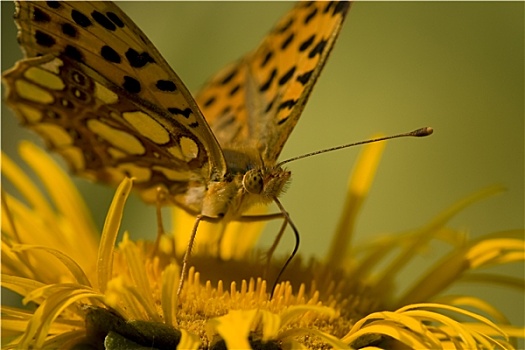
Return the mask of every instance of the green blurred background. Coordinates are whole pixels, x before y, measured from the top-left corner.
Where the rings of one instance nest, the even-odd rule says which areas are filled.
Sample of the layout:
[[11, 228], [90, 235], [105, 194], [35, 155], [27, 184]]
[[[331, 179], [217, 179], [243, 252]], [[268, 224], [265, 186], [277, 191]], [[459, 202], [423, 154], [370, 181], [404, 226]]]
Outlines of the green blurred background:
[[[368, 138], [378, 132], [391, 134], [431, 125], [436, 133], [429, 138], [399, 140], [389, 143], [372, 189], [358, 221], [356, 241], [361, 242], [375, 235], [412, 229], [424, 224], [460, 198], [493, 184], [505, 185], [507, 192], [469, 207], [453, 220], [450, 226], [467, 230], [474, 236], [502, 230], [524, 228], [524, 2], [357, 2], [351, 9], [339, 39], [304, 112], [281, 155], [282, 159], [325, 148]], [[222, 66], [254, 48], [271, 26], [292, 4], [284, 2], [119, 2], [120, 6], [144, 31], [191, 90], [196, 91], [205, 80]], [[282, 201], [302, 233], [301, 254], [322, 256], [326, 254], [344, 199], [347, 180], [359, 149], [350, 149], [302, 160], [288, 165], [293, 173], [293, 182]], [[155, 234], [155, 211], [134, 198], [127, 210], [123, 227], [135, 237]], [[12, 20], [13, 3], [2, 1], [2, 70], [9, 68], [22, 56], [16, 42], [16, 30]], [[16, 159], [17, 140], [30, 138], [41, 144], [40, 140], [18, 126], [13, 114], [2, 105], [2, 149]], [[523, 325], [523, 292], [499, 293], [499, 289], [475, 286], [477, 291], [497, 301], [504, 311], [511, 312], [513, 321]], [[76, 179], [92, 206], [97, 223], [100, 227], [113, 190]], [[400, 284], [413, 280], [418, 274], [418, 266], [405, 270]], [[275, 231], [272, 227], [262, 239], [262, 246], [270, 245]], [[283, 253], [291, 249], [293, 241], [290, 236], [280, 245]], [[511, 272], [523, 276], [523, 266], [517, 266]], [[431, 251], [423, 260], [431, 260], [439, 256]]]

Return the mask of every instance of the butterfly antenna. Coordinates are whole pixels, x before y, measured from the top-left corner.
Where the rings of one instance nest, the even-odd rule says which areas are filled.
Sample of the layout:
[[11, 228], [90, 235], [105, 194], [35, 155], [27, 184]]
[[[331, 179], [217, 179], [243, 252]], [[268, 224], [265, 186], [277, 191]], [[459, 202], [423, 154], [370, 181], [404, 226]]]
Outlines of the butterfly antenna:
[[407, 137], [423, 137], [431, 135], [433, 133], [433, 129], [430, 127], [424, 127], [410, 132], [393, 135], [363, 141], [352, 143], [330, 148], [309, 153], [291, 158], [283, 161], [277, 164], [277, 167], [280, 167], [284, 164], [297, 160], [320, 154], [350, 147], [392, 139], [396, 138]]
[[297, 228], [291, 219], [288, 213], [278, 199], [275, 196], [273, 199], [279, 208], [285, 219], [289, 223], [293, 230], [296, 242], [294, 248], [292, 252], [279, 272], [275, 280], [271, 290], [270, 299], [273, 295], [277, 285], [282, 275], [286, 269], [297, 253], [299, 248], [300, 242], [300, 236]]

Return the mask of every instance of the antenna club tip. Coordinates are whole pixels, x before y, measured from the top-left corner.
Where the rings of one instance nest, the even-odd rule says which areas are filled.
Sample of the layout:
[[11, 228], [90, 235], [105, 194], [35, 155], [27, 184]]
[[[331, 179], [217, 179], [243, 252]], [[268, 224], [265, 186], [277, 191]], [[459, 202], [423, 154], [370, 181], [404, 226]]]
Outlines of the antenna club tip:
[[433, 132], [434, 131], [432, 127], [425, 127], [416, 130], [412, 132], [412, 135], [418, 137], [423, 137], [431, 135]]

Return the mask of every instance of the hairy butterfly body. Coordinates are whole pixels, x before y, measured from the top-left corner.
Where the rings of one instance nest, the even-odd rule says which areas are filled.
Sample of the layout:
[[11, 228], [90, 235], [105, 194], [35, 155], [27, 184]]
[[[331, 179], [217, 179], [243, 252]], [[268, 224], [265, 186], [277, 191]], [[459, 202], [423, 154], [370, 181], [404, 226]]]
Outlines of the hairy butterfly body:
[[191, 213], [210, 218], [236, 219], [253, 204], [275, 202], [290, 177], [290, 173], [276, 165], [278, 156], [297, 121], [336, 39], [349, 7], [349, 2], [300, 2], [281, 19], [257, 49], [212, 77], [195, 99], [144, 34], [115, 4], [108, 2], [16, 2], [16, 22], [19, 28], [19, 40], [26, 57], [3, 75], [8, 91], [6, 102], [15, 110], [25, 126], [39, 132], [50, 148], [64, 157], [74, 172], [84, 177], [116, 185], [125, 175], [134, 177], [136, 187], [144, 200], [151, 203], [158, 201], [157, 191], [160, 186], [167, 194], [166, 204], [174, 203]]

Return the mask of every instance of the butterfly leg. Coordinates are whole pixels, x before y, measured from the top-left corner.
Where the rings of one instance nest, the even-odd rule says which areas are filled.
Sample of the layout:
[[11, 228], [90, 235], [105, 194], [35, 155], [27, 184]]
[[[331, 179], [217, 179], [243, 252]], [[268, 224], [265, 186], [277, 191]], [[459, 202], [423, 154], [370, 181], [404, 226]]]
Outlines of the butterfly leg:
[[[152, 251], [150, 256], [155, 256], [159, 250], [159, 245], [163, 236], [167, 233], [164, 229], [164, 221], [162, 218], [162, 208], [168, 201], [168, 192], [165, 188], [161, 187], [157, 187], [157, 197], [155, 201], [155, 212], [157, 219], [157, 238], [155, 239], [155, 243]], [[175, 251], [175, 246], [173, 246], [173, 251]]]
[[271, 265], [271, 261], [274, 253], [283, 235], [288, 224], [288, 222], [285, 217], [284, 219], [280, 229], [272, 245], [266, 253], [266, 267], [264, 273], [263, 278], [266, 278], [269, 273]]
[[191, 233], [189, 242], [183, 258], [182, 265], [182, 269], [179, 284], [177, 291], [177, 296], [179, 299], [183, 286], [185, 277], [187, 273], [188, 265], [191, 254], [191, 252], [194, 242], [199, 224], [205, 217], [202, 215], [198, 215], [195, 222]]
[[177, 292], [177, 297], [180, 297], [184, 282], [184, 280], [187, 274], [191, 253], [194, 243], [199, 225], [201, 221], [206, 221], [216, 223], [221, 219], [217, 218], [210, 217], [200, 214], [196, 218], [190, 237], [187, 248], [184, 255], [182, 263], [182, 268], [181, 275]]
[[273, 199], [281, 211], [282, 214], [285, 219], [285, 223], [283, 223], [283, 227], [287, 227], [285, 226], [289, 223], [293, 231], [296, 239], [296, 243], [292, 252], [281, 269], [278, 275], [275, 280], [274, 284], [272, 287], [270, 297], [272, 296], [276, 288], [277, 284], [285, 270], [294, 257], [297, 253], [300, 243], [300, 237], [299, 232], [297, 228], [288, 213], [278, 199], [275, 196]]
[[288, 266], [295, 256], [297, 254], [300, 242], [300, 237], [299, 232], [293, 221], [291, 219], [288, 213], [278, 199], [274, 197], [274, 201], [277, 205], [281, 211], [280, 213], [270, 214], [255, 216], [243, 216], [236, 221], [252, 221], [268, 220], [280, 218], [285, 219], [278, 234], [272, 246], [267, 254], [268, 261], [267, 262], [267, 267], [266, 271], [270, 270], [269, 269], [271, 256], [272, 256], [283, 234], [285, 229], [288, 224], [290, 225], [294, 233], [296, 239], [296, 243], [292, 252], [279, 272], [275, 280], [271, 290], [271, 297], [282, 275]]
[[263, 278], [265, 279], [269, 276], [271, 260], [276, 249], [285, 231], [286, 227], [288, 223], [286, 219], [282, 213], [273, 213], [275, 214], [253, 215], [245, 215], [235, 220], [241, 222], [252, 222], [267, 221], [275, 219], [283, 219], [283, 223], [272, 245], [266, 253], [266, 267], [264, 271]]

